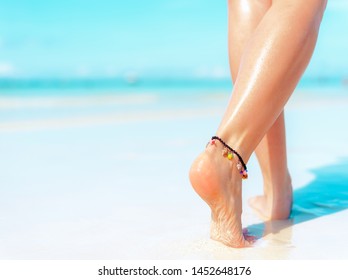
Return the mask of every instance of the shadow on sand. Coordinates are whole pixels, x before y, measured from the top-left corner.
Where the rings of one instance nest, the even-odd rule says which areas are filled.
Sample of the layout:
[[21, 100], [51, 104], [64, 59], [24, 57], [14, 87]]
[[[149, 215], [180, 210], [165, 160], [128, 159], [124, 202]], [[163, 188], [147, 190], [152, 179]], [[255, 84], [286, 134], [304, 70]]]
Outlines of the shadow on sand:
[[275, 234], [286, 228], [290, 227], [294, 225], [339, 212], [348, 209], [348, 159], [346, 158], [335, 164], [312, 170], [315, 176], [315, 179], [305, 186], [294, 191], [294, 203], [292, 213], [289, 220], [281, 221], [269, 221], [264, 223], [254, 224], [247, 227], [248, 231], [259, 238], [265, 237], [270, 234]]

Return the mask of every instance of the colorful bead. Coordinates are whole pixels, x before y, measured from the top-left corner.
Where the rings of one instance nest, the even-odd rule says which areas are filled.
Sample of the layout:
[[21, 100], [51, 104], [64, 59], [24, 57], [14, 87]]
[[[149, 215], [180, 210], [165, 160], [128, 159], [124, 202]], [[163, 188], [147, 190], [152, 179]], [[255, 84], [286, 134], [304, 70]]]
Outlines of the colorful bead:
[[244, 162], [240, 155], [232, 148], [228, 146], [225, 142], [218, 137], [216, 136], [215, 136], [208, 142], [207, 147], [210, 143], [210, 145], [216, 145], [216, 140], [218, 140], [223, 145], [222, 154], [224, 158], [225, 156], [228, 160], [232, 160], [236, 155], [238, 161], [236, 166], [238, 170], [241, 175], [242, 179], [247, 179], [248, 177], [248, 175], [246, 167]]

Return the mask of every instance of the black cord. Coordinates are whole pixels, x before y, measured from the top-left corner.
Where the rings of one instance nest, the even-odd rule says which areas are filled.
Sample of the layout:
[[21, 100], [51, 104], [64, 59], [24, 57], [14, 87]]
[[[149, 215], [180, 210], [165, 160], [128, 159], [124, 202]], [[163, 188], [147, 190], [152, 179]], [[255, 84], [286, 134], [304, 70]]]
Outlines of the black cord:
[[227, 144], [220, 138], [218, 136], [214, 136], [210, 139], [214, 140], [218, 140], [220, 142], [227, 148], [235, 154], [237, 155], [245, 171], [247, 171], [247, 169], [246, 165], [243, 160], [239, 153], [232, 148]]

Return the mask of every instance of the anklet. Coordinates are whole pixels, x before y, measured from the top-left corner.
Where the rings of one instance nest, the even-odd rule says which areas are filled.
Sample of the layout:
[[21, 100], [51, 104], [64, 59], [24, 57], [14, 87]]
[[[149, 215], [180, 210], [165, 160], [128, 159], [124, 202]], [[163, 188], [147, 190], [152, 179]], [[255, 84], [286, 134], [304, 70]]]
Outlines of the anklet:
[[228, 160], [232, 160], [235, 154], [237, 156], [239, 160], [237, 164], [237, 168], [242, 176], [243, 179], [247, 179], [248, 177], [247, 169], [246, 165], [243, 160], [239, 153], [232, 148], [227, 144], [220, 138], [217, 136], [213, 136], [208, 144], [214, 145], [216, 140], [218, 140], [224, 147], [222, 153], [222, 155], [228, 159]]

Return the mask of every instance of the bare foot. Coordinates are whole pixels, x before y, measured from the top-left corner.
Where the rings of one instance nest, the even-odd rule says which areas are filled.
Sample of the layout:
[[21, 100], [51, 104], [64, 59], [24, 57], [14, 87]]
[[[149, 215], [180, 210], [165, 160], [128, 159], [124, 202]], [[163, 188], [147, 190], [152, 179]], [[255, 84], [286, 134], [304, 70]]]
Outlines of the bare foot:
[[212, 145], [208, 145], [205, 151], [199, 155], [193, 163], [190, 170], [190, 180], [194, 189], [203, 200], [208, 204], [211, 209], [211, 231], [210, 229], [211, 238], [224, 244], [235, 248], [248, 246], [251, 238], [244, 236], [241, 223], [242, 206], [241, 193], [241, 176], [236, 166], [236, 159], [228, 160], [222, 156], [222, 145], [217, 142]]
[[249, 199], [249, 204], [263, 220], [281, 220], [288, 219], [291, 213], [292, 204], [293, 200], [291, 179], [289, 175], [286, 179], [284, 184], [279, 188], [276, 186], [264, 186], [265, 194], [261, 196], [257, 196]]

